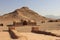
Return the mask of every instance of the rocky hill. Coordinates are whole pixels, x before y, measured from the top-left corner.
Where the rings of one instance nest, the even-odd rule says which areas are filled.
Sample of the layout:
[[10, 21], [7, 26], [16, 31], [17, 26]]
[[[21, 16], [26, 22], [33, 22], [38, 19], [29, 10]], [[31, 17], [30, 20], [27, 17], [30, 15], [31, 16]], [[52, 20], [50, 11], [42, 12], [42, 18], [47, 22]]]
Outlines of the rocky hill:
[[35, 22], [38, 24], [42, 21], [44, 21], [48, 19], [44, 17], [35, 12], [27, 7], [23, 7], [19, 9], [17, 9], [14, 11], [4, 15], [0, 16], [0, 23], [12, 23], [13, 21], [20, 22], [20, 19], [25, 19], [28, 20], [26, 19], [31, 20], [37, 21]]

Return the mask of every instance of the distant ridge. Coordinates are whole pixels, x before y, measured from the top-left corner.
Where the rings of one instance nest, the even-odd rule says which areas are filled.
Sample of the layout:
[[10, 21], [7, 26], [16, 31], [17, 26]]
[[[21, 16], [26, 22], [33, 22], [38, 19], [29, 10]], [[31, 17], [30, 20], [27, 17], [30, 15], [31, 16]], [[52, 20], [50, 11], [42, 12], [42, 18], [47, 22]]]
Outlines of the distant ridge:
[[45, 17], [55, 19], [60, 19], [60, 16], [49, 15], [45, 15]]

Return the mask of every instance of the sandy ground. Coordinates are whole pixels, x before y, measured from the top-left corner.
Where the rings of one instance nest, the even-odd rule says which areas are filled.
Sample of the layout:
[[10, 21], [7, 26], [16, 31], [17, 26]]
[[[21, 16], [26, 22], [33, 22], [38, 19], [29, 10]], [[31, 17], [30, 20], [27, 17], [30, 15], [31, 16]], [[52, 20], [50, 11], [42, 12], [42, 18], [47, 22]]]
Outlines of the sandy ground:
[[50, 32], [56, 34], [56, 35], [60, 35], [60, 30], [46, 30], [46, 32]]
[[[15, 29], [14, 31], [19, 37], [20, 38], [16, 40], [60, 40], [60, 37], [51, 36], [42, 34], [30, 33], [32, 32], [28, 33], [30, 32], [17, 32]], [[53, 30], [56, 31], [58, 30]]]
[[[8, 32], [0, 32], [0, 40], [60, 40], [60, 37], [48, 36], [49, 35], [37, 34], [29, 32], [17, 32], [15, 33], [19, 35], [19, 39], [11, 39], [11, 38]], [[40, 29], [44, 29], [45, 31], [54, 33], [55, 34], [60, 35], [60, 22], [56, 23], [46, 23], [40, 24], [39, 28], [40, 26]], [[32, 30], [29, 28], [15, 28], [22, 31], [24, 30], [25, 31], [29, 30], [28, 31]], [[4, 29], [6, 28], [0, 28], [0, 30]], [[29, 25], [28, 27], [30, 27]], [[37, 25], [37, 27], [38, 27], [38, 26]], [[46, 29], [47, 29], [47, 30], [46, 31]]]
[[11, 40], [10, 36], [8, 32], [0, 32], [0, 40]]
[[[31, 33], [30, 31], [30, 33], [28, 32], [24, 33], [26, 32], [21, 32], [21, 33], [16, 31], [15, 33], [19, 36], [19, 39], [11, 39], [9, 33], [7, 32], [0, 32], [0, 40], [60, 40], [60, 37], [50, 36], [42, 34]], [[55, 31], [56, 31], [56, 30], [55, 29]]]
[[[19, 34], [24, 36], [26, 40], [60, 40], [60, 38], [58, 37], [50, 36], [41, 34], [29, 33], [21, 33]], [[23, 40], [23, 36], [22, 39]]]

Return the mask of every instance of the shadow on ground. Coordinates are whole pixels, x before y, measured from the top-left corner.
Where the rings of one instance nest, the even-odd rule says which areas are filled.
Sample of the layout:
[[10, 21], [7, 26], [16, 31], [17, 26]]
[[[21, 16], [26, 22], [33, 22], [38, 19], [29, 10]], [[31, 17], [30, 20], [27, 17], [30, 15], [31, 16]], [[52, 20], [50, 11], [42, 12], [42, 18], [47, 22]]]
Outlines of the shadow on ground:
[[57, 35], [50, 32], [40, 31], [31, 31], [31, 32], [39, 34], [42, 34], [52, 36], [60, 37], [60, 35]]

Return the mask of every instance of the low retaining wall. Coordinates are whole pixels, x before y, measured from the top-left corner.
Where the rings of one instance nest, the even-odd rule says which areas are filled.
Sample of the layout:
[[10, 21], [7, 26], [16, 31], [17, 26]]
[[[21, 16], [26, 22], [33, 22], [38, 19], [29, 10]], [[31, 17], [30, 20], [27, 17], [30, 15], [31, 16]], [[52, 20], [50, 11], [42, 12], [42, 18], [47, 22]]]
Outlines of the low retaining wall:
[[10, 37], [13, 39], [18, 39], [19, 38], [18, 33], [14, 30], [9, 30]]
[[12, 39], [21, 40], [27, 40], [29, 39], [25, 36], [20, 34], [15, 30], [9, 30], [9, 33]]

